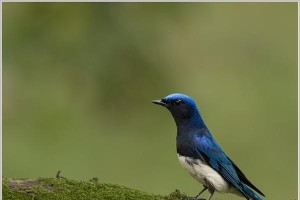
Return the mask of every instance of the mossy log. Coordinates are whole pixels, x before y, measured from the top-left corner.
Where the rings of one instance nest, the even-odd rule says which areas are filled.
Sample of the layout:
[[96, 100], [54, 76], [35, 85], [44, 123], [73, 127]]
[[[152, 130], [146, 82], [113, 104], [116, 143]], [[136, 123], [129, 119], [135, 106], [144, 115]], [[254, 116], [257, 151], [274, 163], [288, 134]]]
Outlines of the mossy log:
[[73, 200], [177, 200], [182, 199], [187, 197], [183, 194], [182, 194], [177, 190], [168, 195], [157, 195], [144, 192], [119, 185], [111, 184], [98, 183], [97, 179], [93, 179], [89, 181], [79, 181], [58, 177], [56, 178], [40, 178], [36, 180], [24, 179], [18, 179], [2, 178], [2, 194], [4, 200]]

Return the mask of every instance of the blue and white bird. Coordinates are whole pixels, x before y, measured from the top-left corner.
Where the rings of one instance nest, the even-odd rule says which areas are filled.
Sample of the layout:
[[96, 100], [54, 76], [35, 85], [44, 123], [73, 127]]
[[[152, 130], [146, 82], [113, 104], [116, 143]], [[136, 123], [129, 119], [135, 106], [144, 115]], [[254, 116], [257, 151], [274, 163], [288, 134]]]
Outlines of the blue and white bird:
[[161, 105], [167, 108], [171, 113], [176, 123], [177, 129], [177, 134], [176, 141], [178, 159], [181, 164], [189, 173], [193, 177], [205, 187], [192, 199], [196, 200], [201, 193], [208, 189], [210, 194], [208, 200], [212, 200], [211, 199], [215, 191], [222, 193], [232, 193], [244, 197], [248, 200], [263, 200], [254, 191], [265, 197], [265, 195], [248, 180], [244, 174], [230, 158], [225, 153], [213, 137], [204, 122], [199, 112], [193, 99], [187, 95], [176, 93], [167, 96], [159, 100], [154, 100], [153, 103]]

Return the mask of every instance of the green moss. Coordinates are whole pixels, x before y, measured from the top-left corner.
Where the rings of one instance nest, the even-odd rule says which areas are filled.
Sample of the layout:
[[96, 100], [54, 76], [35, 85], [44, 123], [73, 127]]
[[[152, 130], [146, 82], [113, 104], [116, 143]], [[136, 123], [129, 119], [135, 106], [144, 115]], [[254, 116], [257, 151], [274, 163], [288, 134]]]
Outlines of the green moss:
[[50, 200], [55, 200], [59, 199], [61, 200], [68, 199], [84, 200], [88, 199], [111, 200], [154, 200], [177, 200], [181, 199], [186, 196], [182, 194], [177, 190], [169, 195], [165, 196], [161, 195], [156, 195], [144, 192], [118, 185], [110, 184], [97, 183], [97, 181], [88, 181], [88, 182], [72, 180], [63, 178], [56, 179], [54, 178], [40, 178], [37, 180], [24, 180], [2, 179], [3, 187], [3, 199], [11, 200], [28, 199], [32, 200], [33, 199], [41, 200], [45, 199]]
[[16, 192], [17, 191], [12, 190], [7, 184], [8, 180], [6, 179], [2, 179], [2, 198], [5, 199], [12, 199], [12, 200], [16, 199], [20, 199], [25, 200], [29, 199], [29, 200], [33, 198], [29, 196], [31, 195], [29, 195], [24, 191], [20, 190]]

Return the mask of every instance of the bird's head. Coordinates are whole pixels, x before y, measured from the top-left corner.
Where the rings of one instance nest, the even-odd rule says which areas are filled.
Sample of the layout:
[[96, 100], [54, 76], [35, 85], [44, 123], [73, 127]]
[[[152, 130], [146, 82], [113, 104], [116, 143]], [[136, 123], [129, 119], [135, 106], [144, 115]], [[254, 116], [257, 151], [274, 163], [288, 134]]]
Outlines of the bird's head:
[[192, 98], [186, 95], [178, 93], [173, 93], [175, 94], [171, 94], [161, 99], [152, 101], [153, 103], [164, 106], [165, 107], [170, 111], [173, 116], [175, 120], [186, 119], [188, 119], [192, 117], [196, 114], [199, 114], [198, 110], [194, 101]]
[[206, 127], [202, 119], [195, 103], [193, 99], [187, 95], [178, 93], [174, 93], [167, 96], [161, 99], [152, 101], [153, 103], [166, 107], [171, 113], [176, 123], [178, 130], [184, 130], [194, 128], [201, 128]]

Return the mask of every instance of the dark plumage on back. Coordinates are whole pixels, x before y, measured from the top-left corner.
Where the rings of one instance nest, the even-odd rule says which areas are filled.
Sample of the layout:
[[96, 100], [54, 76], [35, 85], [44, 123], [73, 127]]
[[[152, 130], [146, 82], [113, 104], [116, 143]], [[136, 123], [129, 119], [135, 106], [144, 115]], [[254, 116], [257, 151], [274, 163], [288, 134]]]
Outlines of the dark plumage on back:
[[153, 103], [161, 105], [167, 108], [171, 113], [175, 121], [177, 128], [177, 136], [176, 141], [178, 158], [183, 167], [198, 181], [203, 184], [204, 188], [195, 198], [195, 199], [204, 191], [208, 189], [210, 193], [209, 200], [211, 199], [215, 191], [222, 192], [228, 192], [243, 196], [247, 199], [262, 200], [255, 192], [250, 189], [251, 188], [263, 196], [265, 195], [251, 183], [233, 161], [227, 156], [219, 145], [215, 140], [206, 126], [199, 112], [193, 99], [187, 95], [175, 93], [158, 100], [153, 101]]

